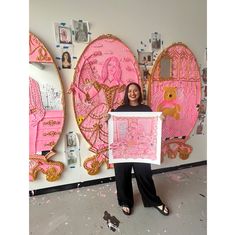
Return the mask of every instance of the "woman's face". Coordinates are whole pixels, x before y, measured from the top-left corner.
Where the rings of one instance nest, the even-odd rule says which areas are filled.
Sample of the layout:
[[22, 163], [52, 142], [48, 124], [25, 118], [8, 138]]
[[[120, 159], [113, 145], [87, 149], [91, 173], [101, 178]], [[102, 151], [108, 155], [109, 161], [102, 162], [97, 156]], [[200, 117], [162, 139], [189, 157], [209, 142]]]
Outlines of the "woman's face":
[[114, 75], [116, 71], [116, 62], [112, 60], [108, 63], [107, 71], [108, 69], [108, 79], [110, 76], [114, 76]]
[[67, 60], [68, 58], [68, 54], [66, 52], [64, 55], [64, 59]]
[[135, 85], [133, 84], [129, 86], [128, 91], [128, 97], [129, 101], [135, 102], [138, 101], [139, 97], [140, 97], [140, 93], [138, 87]]

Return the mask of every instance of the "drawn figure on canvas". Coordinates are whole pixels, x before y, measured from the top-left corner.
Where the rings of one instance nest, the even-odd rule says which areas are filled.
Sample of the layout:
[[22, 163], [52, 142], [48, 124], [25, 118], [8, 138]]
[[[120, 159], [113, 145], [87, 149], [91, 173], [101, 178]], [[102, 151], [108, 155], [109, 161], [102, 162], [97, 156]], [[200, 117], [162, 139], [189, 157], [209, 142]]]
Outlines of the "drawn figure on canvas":
[[30, 131], [29, 140], [30, 154], [35, 154], [36, 152], [36, 147], [37, 131], [39, 122], [44, 118], [46, 112], [44, 107], [43, 104], [40, 89], [40, 87], [37, 81], [31, 78], [29, 78], [29, 115], [30, 127]]
[[158, 112], [162, 112], [164, 116], [170, 116], [177, 120], [180, 118], [180, 112], [181, 108], [179, 104], [176, 102], [177, 94], [176, 87], [164, 87], [164, 100], [158, 105], [157, 110]]
[[86, 110], [87, 112], [84, 117], [80, 117], [80, 121], [79, 126], [81, 131], [84, 135], [87, 140], [91, 145], [90, 150], [95, 153], [95, 155], [85, 160], [84, 166], [88, 171], [88, 173], [92, 175], [97, 173], [101, 165], [106, 162], [108, 168], [112, 167], [108, 163], [107, 153], [108, 141], [108, 132], [106, 118], [107, 120], [107, 114], [110, 110], [118, 107], [122, 102], [122, 96], [126, 86], [122, 83], [121, 76], [122, 72], [121, 70], [120, 63], [117, 57], [111, 56], [106, 59], [102, 67], [100, 77], [94, 66], [92, 70], [91, 65], [94, 61], [85, 61], [84, 68], [81, 72], [80, 79], [84, 82], [78, 87], [72, 85], [71, 89], [80, 90], [80, 98], [82, 101], [81, 107], [85, 104], [90, 104], [90, 106], [86, 106], [92, 110]]

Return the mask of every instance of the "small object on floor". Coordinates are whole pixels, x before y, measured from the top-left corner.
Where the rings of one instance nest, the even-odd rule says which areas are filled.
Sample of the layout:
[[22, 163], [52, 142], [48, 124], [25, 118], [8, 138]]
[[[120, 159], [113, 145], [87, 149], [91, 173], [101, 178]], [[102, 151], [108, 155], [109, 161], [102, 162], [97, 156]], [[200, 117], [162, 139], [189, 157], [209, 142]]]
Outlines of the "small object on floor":
[[162, 204], [158, 206], [154, 206], [154, 208], [156, 208], [159, 212], [165, 216], [168, 216], [169, 214], [169, 210], [165, 204]]
[[131, 215], [131, 208], [130, 208], [127, 206], [123, 205], [122, 208], [122, 212], [126, 215]]
[[110, 213], [109, 214], [106, 210], [104, 213], [103, 219], [108, 222], [107, 223], [108, 228], [114, 232], [117, 230], [118, 231], [119, 231], [119, 227], [118, 229], [120, 222], [115, 216], [111, 216]]

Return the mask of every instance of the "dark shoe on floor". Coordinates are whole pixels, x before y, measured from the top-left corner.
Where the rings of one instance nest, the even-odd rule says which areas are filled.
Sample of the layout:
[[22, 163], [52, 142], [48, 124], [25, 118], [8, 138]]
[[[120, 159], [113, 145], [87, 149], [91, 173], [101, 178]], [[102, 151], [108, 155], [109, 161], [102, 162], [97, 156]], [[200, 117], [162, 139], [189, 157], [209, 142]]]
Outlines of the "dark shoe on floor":
[[154, 208], [155, 208], [162, 214], [165, 216], [168, 216], [169, 214], [169, 210], [165, 204], [160, 204], [162, 205], [154, 206]]
[[129, 206], [123, 205], [122, 208], [122, 212], [126, 215], [130, 215], [131, 213], [131, 208], [127, 207]]

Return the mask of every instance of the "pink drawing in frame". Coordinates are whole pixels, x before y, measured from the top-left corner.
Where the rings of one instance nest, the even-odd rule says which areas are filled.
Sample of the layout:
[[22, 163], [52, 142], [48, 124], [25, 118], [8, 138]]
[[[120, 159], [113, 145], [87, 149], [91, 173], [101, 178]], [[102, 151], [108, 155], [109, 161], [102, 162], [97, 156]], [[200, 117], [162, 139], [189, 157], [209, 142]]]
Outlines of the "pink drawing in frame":
[[128, 162], [142, 162], [156, 164], [160, 165], [161, 161], [161, 135], [162, 123], [159, 117], [162, 114], [159, 112], [153, 112], [149, 113], [145, 112], [134, 112], [130, 113], [120, 112], [111, 112], [111, 118], [109, 121], [109, 160], [111, 163]]

